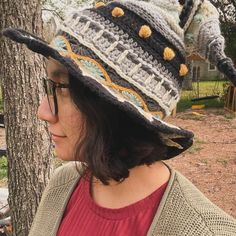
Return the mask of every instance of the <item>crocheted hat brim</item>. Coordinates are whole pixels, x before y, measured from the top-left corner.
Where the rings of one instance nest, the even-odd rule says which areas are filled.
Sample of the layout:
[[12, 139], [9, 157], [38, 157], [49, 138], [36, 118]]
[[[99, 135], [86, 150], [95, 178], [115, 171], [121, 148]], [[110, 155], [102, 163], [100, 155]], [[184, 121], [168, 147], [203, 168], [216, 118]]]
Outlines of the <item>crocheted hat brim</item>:
[[116, 95], [107, 89], [105, 85], [96, 80], [83, 71], [76, 63], [70, 58], [62, 56], [57, 50], [53, 48], [47, 43], [43, 40], [29, 33], [19, 29], [8, 28], [2, 31], [2, 34], [10, 39], [19, 43], [24, 44], [31, 50], [44, 56], [47, 58], [52, 58], [56, 60], [66, 67], [69, 73], [74, 77], [78, 79], [87, 87], [106, 101], [114, 105], [119, 109], [126, 112], [129, 116], [137, 122], [144, 126], [151, 132], [158, 133], [163, 145], [167, 146], [167, 151], [162, 159], [164, 160], [169, 159], [178, 155], [187, 149], [192, 145], [193, 141], [193, 133], [173, 125], [167, 123], [156, 117], [150, 117], [150, 114], [143, 114], [146, 113], [128, 101], [119, 99]]

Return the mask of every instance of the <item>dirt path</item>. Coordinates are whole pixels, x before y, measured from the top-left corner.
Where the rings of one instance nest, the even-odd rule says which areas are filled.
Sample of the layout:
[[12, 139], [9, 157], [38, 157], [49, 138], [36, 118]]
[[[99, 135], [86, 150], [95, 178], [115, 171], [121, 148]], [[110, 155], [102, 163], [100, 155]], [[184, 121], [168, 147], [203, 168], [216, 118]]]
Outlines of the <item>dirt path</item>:
[[195, 135], [195, 143], [192, 148], [191, 148], [183, 154], [172, 160], [167, 162], [178, 170], [188, 178], [212, 201], [217, 205], [236, 218], [236, 119], [230, 114], [225, 115], [223, 111], [210, 110], [212, 111], [201, 111], [201, 115], [194, 115], [190, 112], [182, 113], [178, 114], [176, 118], [168, 118], [168, 122], [175, 124], [182, 127], [193, 131]]
[[6, 142], [5, 141], [5, 129], [4, 128], [0, 128], [0, 147], [6, 146], [5, 145]]
[[[212, 201], [217, 205], [236, 218], [236, 119], [229, 114], [225, 114], [223, 110], [208, 110], [199, 112], [200, 115], [192, 114], [192, 112], [179, 113], [176, 118], [168, 118], [168, 122], [182, 127], [183, 128], [191, 130], [195, 133], [195, 143], [192, 148], [191, 148], [183, 154], [167, 162], [187, 177]], [[5, 145], [5, 134], [4, 129], [0, 129], [0, 146]]]

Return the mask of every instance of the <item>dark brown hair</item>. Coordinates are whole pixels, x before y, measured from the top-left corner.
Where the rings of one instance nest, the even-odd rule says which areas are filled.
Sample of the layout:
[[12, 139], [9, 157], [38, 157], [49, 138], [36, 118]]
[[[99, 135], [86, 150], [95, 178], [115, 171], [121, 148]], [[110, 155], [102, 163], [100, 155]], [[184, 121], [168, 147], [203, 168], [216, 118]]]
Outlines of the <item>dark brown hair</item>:
[[79, 141], [75, 153], [76, 160], [84, 162], [93, 175], [105, 184], [110, 180], [120, 181], [129, 176], [129, 169], [144, 164], [150, 165], [161, 158], [165, 152], [165, 146], [162, 145], [157, 134], [153, 134], [144, 127], [136, 122], [124, 112], [120, 110], [115, 106], [104, 101], [98, 96], [87, 88], [76, 79], [70, 76], [70, 91], [72, 99], [84, 117], [85, 123], [82, 132], [82, 137]]

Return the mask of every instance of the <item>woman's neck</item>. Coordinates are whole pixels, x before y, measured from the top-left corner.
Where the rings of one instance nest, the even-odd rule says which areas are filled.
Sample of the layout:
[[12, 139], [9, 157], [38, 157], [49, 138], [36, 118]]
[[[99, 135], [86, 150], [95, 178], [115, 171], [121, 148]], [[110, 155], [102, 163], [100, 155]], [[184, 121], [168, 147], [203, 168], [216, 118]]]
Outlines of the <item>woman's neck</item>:
[[145, 198], [169, 180], [170, 174], [169, 170], [163, 162], [159, 161], [149, 166], [144, 165], [136, 167], [130, 170], [129, 177], [122, 182], [109, 181], [109, 185], [102, 184], [99, 180], [92, 181], [91, 189], [91, 193], [94, 200], [97, 204], [103, 207], [110, 208], [119, 208], [127, 206]]

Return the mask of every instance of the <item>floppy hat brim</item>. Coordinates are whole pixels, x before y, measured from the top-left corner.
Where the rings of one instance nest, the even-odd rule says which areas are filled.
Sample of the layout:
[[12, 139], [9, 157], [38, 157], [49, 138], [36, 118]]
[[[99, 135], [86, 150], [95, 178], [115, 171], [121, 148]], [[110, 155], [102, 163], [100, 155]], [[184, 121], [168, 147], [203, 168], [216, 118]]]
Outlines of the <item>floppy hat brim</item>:
[[162, 143], [168, 147], [165, 156], [162, 158], [163, 160], [171, 158], [178, 155], [187, 149], [192, 145], [193, 141], [193, 133], [173, 125], [167, 123], [156, 117], [147, 114], [138, 107], [126, 100], [118, 98], [117, 96], [104, 85], [82, 70], [72, 59], [62, 55], [54, 48], [49, 45], [48, 43], [34, 35], [20, 29], [8, 28], [4, 30], [3, 29], [2, 34], [10, 39], [19, 43], [24, 44], [31, 50], [44, 56], [47, 58], [52, 58], [58, 61], [62, 64], [67, 68], [69, 73], [74, 77], [80, 80], [85, 86], [108, 102], [115, 105], [115, 106], [123, 111], [127, 112], [130, 116], [139, 123], [147, 128], [151, 132], [158, 133], [161, 139], [162, 139]]

